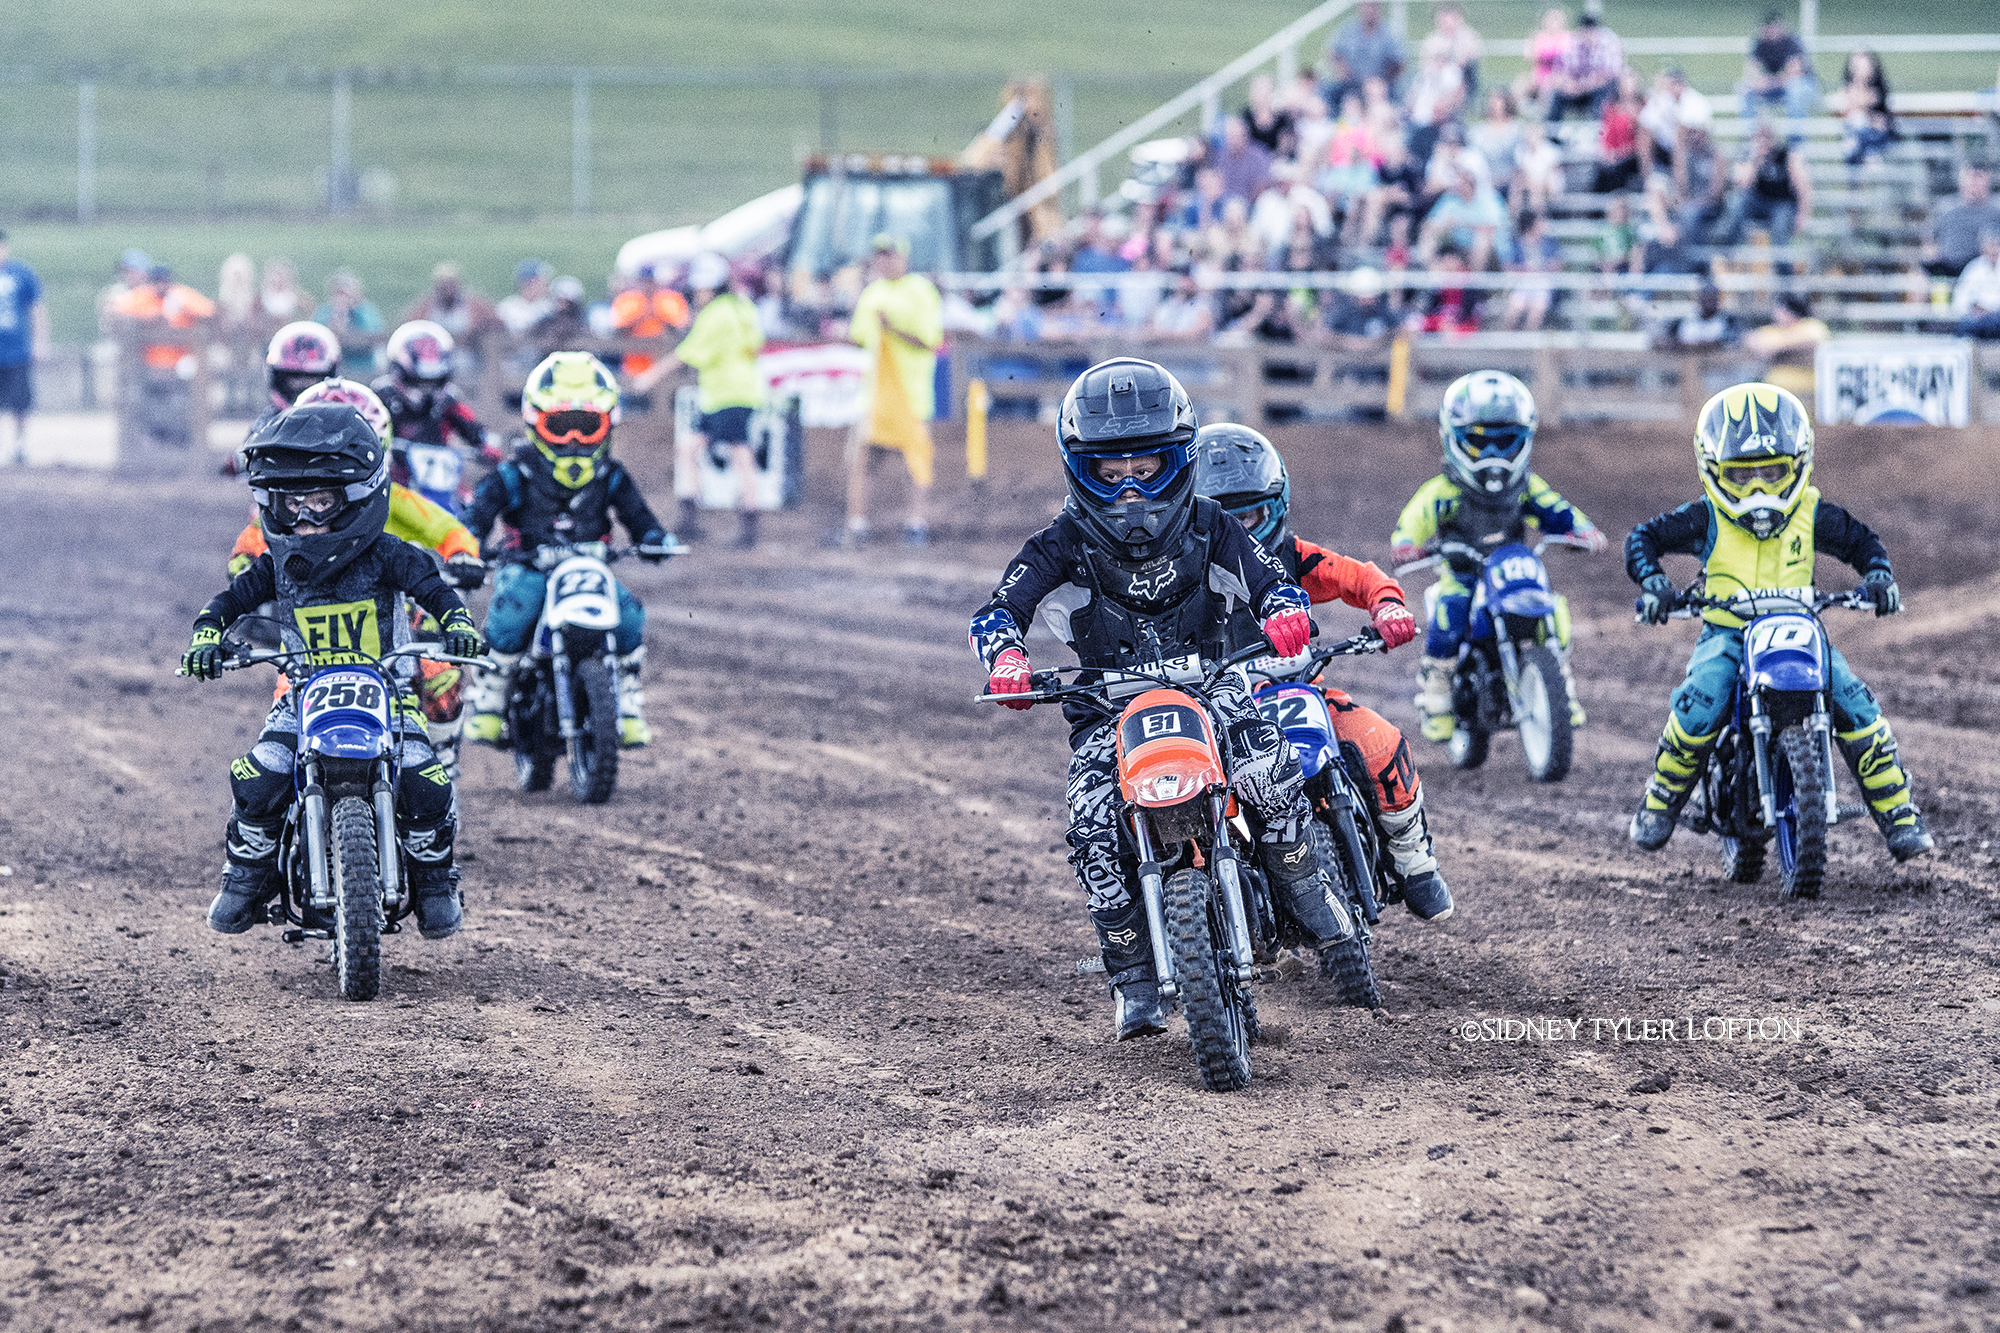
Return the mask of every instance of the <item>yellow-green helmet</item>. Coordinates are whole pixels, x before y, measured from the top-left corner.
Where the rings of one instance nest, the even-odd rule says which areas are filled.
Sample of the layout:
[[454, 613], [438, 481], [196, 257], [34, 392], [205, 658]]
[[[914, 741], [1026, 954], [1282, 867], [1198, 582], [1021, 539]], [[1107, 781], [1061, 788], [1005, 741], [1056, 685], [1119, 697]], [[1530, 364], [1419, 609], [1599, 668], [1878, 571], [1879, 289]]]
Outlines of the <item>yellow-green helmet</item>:
[[568, 489], [581, 489], [595, 479], [599, 462], [610, 452], [611, 428], [619, 422], [619, 391], [614, 376], [596, 357], [586, 352], [553, 352], [531, 371], [522, 392], [522, 412], [537, 450], [548, 460], [554, 480]]
[[1758, 381], [1733, 386], [1712, 397], [1698, 415], [1694, 442], [1706, 495], [1720, 513], [1762, 541], [1779, 532], [1795, 511], [1809, 483], [1813, 457], [1813, 433], [1809, 414], [1797, 397], [1784, 388]]

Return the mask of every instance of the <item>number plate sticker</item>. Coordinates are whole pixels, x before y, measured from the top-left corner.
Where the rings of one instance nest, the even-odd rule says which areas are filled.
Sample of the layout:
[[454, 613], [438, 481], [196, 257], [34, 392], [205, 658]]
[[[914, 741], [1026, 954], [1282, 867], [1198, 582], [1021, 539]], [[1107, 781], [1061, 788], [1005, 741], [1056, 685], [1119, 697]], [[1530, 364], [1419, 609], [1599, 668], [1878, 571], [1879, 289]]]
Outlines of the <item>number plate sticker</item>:
[[301, 696], [302, 728], [308, 728], [320, 717], [335, 710], [359, 710], [369, 713], [386, 727], [388, 719], [388, 696], [380, 677], [368, 672], [352, 671], [329, 671], [317, 674], [305, 686]]
[[563, 571], [557, 578], [554, 593], [558, 602], [575, 596], [608, 596], [610, 591], [607, 578], [603, 572], [588, 567]]

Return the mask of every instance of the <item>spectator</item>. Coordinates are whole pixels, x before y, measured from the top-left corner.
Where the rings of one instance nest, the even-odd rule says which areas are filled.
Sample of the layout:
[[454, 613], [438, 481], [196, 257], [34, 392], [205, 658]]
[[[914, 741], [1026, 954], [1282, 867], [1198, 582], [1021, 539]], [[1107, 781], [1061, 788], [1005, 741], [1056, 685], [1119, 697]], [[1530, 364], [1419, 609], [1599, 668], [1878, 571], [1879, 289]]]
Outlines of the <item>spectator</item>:
[[1376, 0], [1363, 0], [1355, 17], [1341, 26], [1329, 43], [1327, 53], [1332, 75], [1327, 92], [1329, 105], [1338, 105], [1348, 91], [1361, 88], [1367, 79], [1378, 78], [1391, 90], [1400, 78], [1407, 60], [1403, 44], [1383, 22], [1382, 7]]
[[582, 345], [594, 336], [585, 307], [586, 292], [581, 280], [564, 274], [552, 280], [549, 286], [550, 310], [532, 327], [531, 334], [535, 342], [537, 361], [557, 351], [589, 350]]
[[[1291, 110], [1297, 161], [1303, 164], [1313, 165], [1323, 162], [1326, 147], [1338, 127], [1325, 100], [1320, 96], [1309, 72], [1301, 75]], [[1359, 116], [1359, 99], [1355, 103]]]
[[1275, 81], [1268, 75], [1259, 74], [1251, 79], [1248, 89], [1248, 102], [1240, 114], [1250, 138], [1276, 157], [1289, 157], [1296, 142], [1294, 132], [1295, 118], [1290, 110], [1275, 107]]
[[1703, 352], [1729, 349], [1740, 345], [1743, 335], [1740, 322], [1734, 314], [1722, 309], [1720, 292], [1713, 283], [1705, 280], [1697, 290], [1696, 311], [1669, 322], [1653, 342], [1656, 350], [1671, 352]]
[[1468, 146], [1464, 128], [1455, 122], [1443, 127], [1425, 170], [1424, 187], [1426, 198], [1431, 201], [1452, 189], [1460, 170], [1470, 171], [1483, 187], [1493, 183], [1490, 165], [1482, 154]]
[[481, 294], [464, 288], [458, 264], [446, 260], [433, 267], [431, 290], [403, 312], [402, 323], [424, 318], [437, 323], [454, 337], [453, 373], [455, 380], [471, 392], [480, 380], [484, 340], [487, 334], [501, 326], [492, 302]]
[[1605, 219], [1594, 241], [1595, 258], [1600, 271], [1609, 274], [1625, 269], [1630, 264], [1637, 237], [1632, 220], [1629, 199], [1623, 196], [1615, 196], [1607, 202]]
[[1517, 193], [1524, 128], [1517, 116], [1513, 95], [1505, 87], [1494, 87], [1484, 98], [1485, 116], [1468, 131], [1469, 146], [1483, 158], [1488, 166], [1491, 183], [1506, 197], [1512, 199]]
[[1368, 195], [1359, 241], [1362, 246], [1376, 245], [1381, 229], [1388, 225], [1393, 266], [1394, 250], [1401, 248], [1406, 263], [1408, 232], [1424, 197], [1425, 166], [1409, 154], [1406, 141], [1401, 134], [1394, 134], [1382, 143], [1382, 158], [1377, 168], [1378, 186]]
[[515, 272], [516, 290], [496, 303], [495, 313], [508, 333], [518, 335], [524, 333], [541, 321], [554, 306], [548, 290], [553, 273], [552, 265], [538, 259], [528, 259], [518, 264]]
[[1596, 119], [1616, 94], [1618, 79], [1624, 68], [1622, 45], [1616, 34], [1602, 24], [1599, 0], [1585, 0], [1580, 26], [1565, 49], [1558, 71], [1550, 104], [1549, 120], [1560, 121], [1569, 113], [1576, 113], [1587, 119]]
[[1531, 120], [1525, 123], [1519, 157], [1520, 194], [1528, 209], [1538, 212], [1546, 212], [1553, 197], [1563, 193], [1564, 183], [1561, 149], [1548, 140], [1542, 121]]
[[1812, 115], [1818, 100], [1818, 85], [1805, 46], [1786, 24], [1781, 10], [1767, 9], [1750, 49], [1739, 88], [1743, 99], [1742, 116], [1751, 119], [1767, 108], [1782, 107], [1788, 121], [1798, 121]]
[[[1426, 333], [1471, 333], [1480, 329], [1482, 292], [1475, 287], [1439, 287], [1431, 293], [1423, 313], [1412, 318], [1413, 328]], [[1456, 275], [1465, 275], [1468, 270], [1466, 257], [1455, 248], [1447, 247], [1439, 252], [1432, 265], [1447, 280]]]
[[1034, 342], [1041, 339], [1043, 328], [1041, 310], [1026, 287], [1010, 287], [1004, 291], [994, 305], [994, 337], [1005, 341]]
[[112, 331], [117, 321], [115, 308], [128, 294], [147, 283], [152, 261], [145, 252], [136, 248], [129, 248], [121, 254], [116, 279], [97, 293], [96, 302], [100, 330], [107, 333]]
[[12, 258], [7, 234], [0, 230], [0, 412], [11, 414], [14, 420], [13, 454], [16, 465], [26, 464], [25, 444], [27, 421], [33, 407], [33, 363], [47, 357], [49, 337], [48, 319], [41, 281], [31, 266]]
[[[658, 284], [655, 266], [648, 264], [640, 267], [631, 286], [615, 295], [611, 305], [610, 327], [630, 339], [658, 343], [666, 337], [669, 329], [687, 329], [691, 317], [686, 299], [675, 289]], [[636, 378], [654, 365], [653, 349], [636, 349], [625, 352], [621, 371], [629, 378]]]
[[334, 332], [341, 346], [340, 376], [366, 384], [380, 372], [381, 360], [380, 342], [385, 329], [383, 316], [374, 303], [366, 300], [361, 280], [349, 270], [341, 269], [328, 276], [328, 298], [315, 309], [313, 319]]
[[1380, 156], [1371, 128], [1365, 121], [1361, 96], [1352, 92], [1343, 99], [1341, 115], [1321, 157], [1300, 160], [1317, 164], [1318, 170], [1313, 182], [1345, 219], [1348, 245], [1356, 244], [1362, 208], [1368, 193], [1377, 183], [1377, 166]]
[[1958, 331], [1961, 336], [1986, 340], [2000, 339], [2000, 225], [1981, 233], [1981, 254], [1967, 264], [1957, 280], [1952, 299], [1952, 313], [1959, 317]]
[[226, 329], [234, 330], [243, 328], [249, 322], [258, 297], [255, 265], [249, 255], [238, 252], [227, 256], [219, 269], [217, 299], [219, 323]]
[[1684, 193], [1683, 173], [1679, 164], [1683, 126], [1708, 127], [1712, 122], [1712, 106], [1702, 94], [1688, 86], [1683, 72], [1677, 67], [1668, 66], [1656, 76], [1653, 90], [1637, 117], [1637, 141], [1641, 168], [1646, 174], [1671, 173], [1676, 183], [1676, 191]]
[[1459, 71], [1461, 84], [1468, 100], [1477, 91], [1479, 80], [1479, 64], [1483, 54], [1483, 39], [1465, 20], [1459, 4], [1446, 2], [1436, 7], [1433, 30], [1420, 45], [1419, 54], [1420, 63], [1435, 53]]
[[1735, 187], [1714, 238], [1715, 245], [1743, 244], [1746, 224], [1754, 222], [1766, 226], [1773, 246], [1782, 249], [1790, 244], [1798, 218], [1810, 213], [1811, 184], [1804, 156], [1794, 143], [1779, 139], [1769, 122], [1760, 122], [1754, 131], [1744, 159], [1733, 172]]
[[1267, 253], [1280, 253], [1289, 245], [1299, 216], [1304, 215], [1315, 238], [1331, 238], [1333, 230], [1331, 209], [1326, 198], [1302, 179], [1303, 171], [1291, 162], [1274, 163], [1271, 184], [1259, 197], [1250, 215], [1250, 228], [1258, 237]]
[[304, 317], [303, 313], [311, 304], [309, 295], [299, 286], [294, 268], [288, 259], [274, 258], [266, 262], [258, 296], [258, 304], [264, 317], [273, 324], [281, 325]]
[[1247, 124], [1242, 117], [1230, 117], [1223, 122], [1222, 142], [1216, 157], [1216, 167], [1221, 174], [1224, 199], [1241, 199], [1247, 207], [1262, 191], [1268, 180], [1272, 156], [1268, 150], [1250, 138]]
[[1559, 86], [1562, 71], [1573, 37], [1569, 30], [1567, 10], [1559, 6], [1546, 9], [1538, 29], [1524, 44], [1523, 55], [1528, 67], [1516, 84], [1516, 95], [1523, 104], [1532, 103], [1544, 117], [1548, 115]]
[[1649, 179], [1645, 197], [1646, 212], [1637, 225], [1637, 246], [1631, 258], [1631, 268], [1634, 273], [1691, 275], [1706, 272], [1707, 261], [1692, 228], [1675, 219], [1669, 193], [1671, 186], [1667, 177], [1657, 174]]
[[1622, 95], [1605, 107], [1600, 126], [1598, 150], [1600, 159], [1593, 173], [1592, 191], [1596, 193], [1616, 193], [1630, 188], [1641, 179], [1641, 166], [1638, 154], [1638, 105], [1631, 97]]
[[1863, 48], [1851, 52], [1843, 70], [1843, 81], [1839, 101], [1843, 122], [1844, 160], [1848, 166], [1858, 166], [1871, 158], [1879, 159], [1897, 136], [1893, 114], [1890, 110], [1890, 94], [1879, 58], [1873, 51]]
[[1816, 347], [1830, 336], [1827, 325], [1810, 315], [1808, 297], [1799, 293], [1779, 293], [1774, 300], [1771, 324], [1752, 330], [1743, 337], [1743, 347], [1766, 361], [1764, 381], [1788, 389], [1808, 403], [1813, 401], [1815, 385], [1814, 363]]
[[[911, 479], [911, 500], [902, 538], [907, 546], [924, 546], [929, 540], [926, 503], [933, 479], [934, 449], [928, 427], [935, 414], [935, 366], [942, 335], [942, 300], [931, 281], [908, 271], [909, 241], [885, 233], [876, 235], [871, 246], [876, 277], [863, 291], [852, 318], [849, 337], [869, 352], [871, 358], [863, 382], [863, 401], [869, 404], [848, 439], [848, 517], [839, 541], [849, 547], [864, 544], [868, 535], [868, 473], [873, 454], [888, 449], [900, 450]], [[900, 383], [908, 401], [877, 411], [874, 404], [884, 363]], [[899, 416], [905, 436], [889, 438]]]
[[1181, 268], [1172, 294], [1155, 307], [1146, 327], [1147, 336], [1153, 341], [1170, 342], [1206, 341], [1214, 331], [1215, 303], [1208, 299], [1196, 277], [1187, 268]]
[[1984, 167], [1968, 163], [1959, 173], [1959, 194], [1953, 199], [1934, 206], [1926, 231], [1923, 253], [1924, 268], [1935, 277], [1956, 278], [1980, 251], [1980, 239], [1986, 230], [2000, 225], [2000, 200], [1995, 200], [1990, 194], [1990, 175]]
[[1196, 172], [1193, 196], [1182, 210], [1181, 225], [1184, 229], [1200, 232], [1220, 223], [1224, 197], [1224, 185], [1221, 171], [1212, 165], [1202, 167]]
[[[1559, 272], [1562, 268], [1559, 244], [1549, 233], [1545, 216], [1537, 213], [1528, 213], [1520, 219], [1519, 257], [1516, 263], [1509, 266], [1512, 271], [1527, 275], [1544, 275]], [[1509, 292], [1500, 325], [1504, 330], [1539, 331], [1545, 324], [1554, 296], [1553, 286], [1545, 282], [1516, 286]]]
[[1675, 208], [1675, 224], [1690, 244], [1712, 244], [1711, 235], [1725, 213], [1730, 183], [1730, 175], [1720, 158], [1707, 122], [1691, 119], [1681, 125], [1679, 158], [1671, 196], [1679, 201]]
[[151, 331], [143, 326], [161, 324], [168, 331], [162, 341], [144, 343], [141, 355], [141, 431], [149, 438], [172, 447], [187, 448], [192, 442], [189, 416], [192, 369], [184, 369], [184, 363], [192, 363], [192, 348], [171, 337], [215, 316], [215, 305], [197, 291], [174, 281], [171, 268], [156, 264], [148, 273], [146, 282], [125, 293], [112, 308], [113, 321], [131, 328], [142, 338]]
[[1476, 271], [1482, 272], [1491, 267], [1497, 255], [1504, 258], [1511, 249], [1506, 209], [1490, 185], [1484, 185], [1471, 169], [1460, 168], [1453, 189], [1439, 198], [1427, 215], [1419, 239], [1419, 252], [1428, 258], [1447, 245]]
[[756, 302], [761, 328], [767, 340], [795, 339], [798, 334], [787, 313], [785, 295], [785, 276], [781, 265], [773, 263], [762, 274], [760, 280], [760, 294]]
[[[1070, 271], [1079, 274], [1111, 274], [1128, 272], [1132, 266], [1117, 253], [1117, 246], [1107, 238], [1105, 220], [1102, 211], [1093, 207], [1084, 215], [1082, 238], [1070, 262]], [[1102, 317], [1112, 309], [1117, 297], [1116, 287], [1073, 288], [1076, 297], [1089, 305], [1097, 316]]]
[[1428, 157], [1442, 127], [1456, 120], [1466, 103], [1466, 90], [1461, 70], [1441, 51], [1427, 46], [1408, 96], [1408, 123], [1412, 154], [1421, 157]]
[[1332, 292], [1323, 309], [1323, 341], [1338, 350], [1349, 353], [1369, 354], [1380, 351], [1392, 340], [1397, 330], [1395, 317], [1388, 302], [1386, 285], [1380, 271], [1364, 266], [1355, 269], [1348, 276], [1346, 289]]

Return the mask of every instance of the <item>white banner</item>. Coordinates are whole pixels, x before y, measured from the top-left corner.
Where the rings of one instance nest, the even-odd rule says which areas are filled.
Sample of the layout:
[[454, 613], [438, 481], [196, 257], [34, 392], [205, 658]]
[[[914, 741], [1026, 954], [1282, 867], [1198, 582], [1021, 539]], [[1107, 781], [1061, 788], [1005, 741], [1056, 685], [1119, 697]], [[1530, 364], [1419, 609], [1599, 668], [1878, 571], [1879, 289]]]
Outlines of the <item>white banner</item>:
[[757, 365], [768, 395], [774, 399], [797, 394], [801, 401], [803, 425], [809, 428], [852, 426], [860, 417], [860, 385], [869, 365], [868, 352], [856, 345], [841, 343], [777, 349], [759, 355]]
[[1835, 339], [1818, 345], [1816, 356], [1816, 417], [1822, 422], [1850, 422], [1864, 424], [1923, 424], [1965, 427], [1970, 419], [1971, 342], [1963, 339], [1914, 338], [1894, 339]]

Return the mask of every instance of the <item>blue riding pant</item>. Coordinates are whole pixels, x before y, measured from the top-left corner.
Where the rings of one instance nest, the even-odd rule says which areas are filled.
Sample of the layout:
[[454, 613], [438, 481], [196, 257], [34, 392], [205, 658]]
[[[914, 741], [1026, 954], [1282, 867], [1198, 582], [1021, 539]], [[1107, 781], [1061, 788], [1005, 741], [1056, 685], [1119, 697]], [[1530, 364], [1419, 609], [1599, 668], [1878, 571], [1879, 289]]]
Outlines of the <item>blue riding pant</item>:
[[[1731, 701], [1733, 687], [1740, 678], [1746, 654], [1742, 630], [1710, 624], [1703, 630], [1688, 665], [1685, 678], [1673, 695], [1673, 711], [1686, 735], [1696, 738], [1710, 738], [1721, 728]], [[1864, 729], [1880, 715], [1880, 707], [1870, 689], [1853, 673], [1837, 648], [1831, 650], [1832, 669], [1828, 704], [1837, 733], [1853, 733]]]

